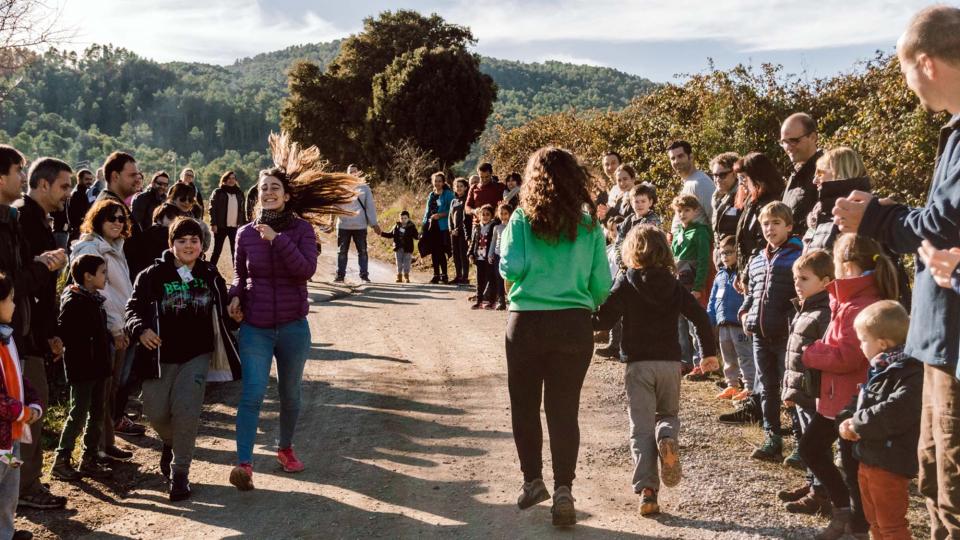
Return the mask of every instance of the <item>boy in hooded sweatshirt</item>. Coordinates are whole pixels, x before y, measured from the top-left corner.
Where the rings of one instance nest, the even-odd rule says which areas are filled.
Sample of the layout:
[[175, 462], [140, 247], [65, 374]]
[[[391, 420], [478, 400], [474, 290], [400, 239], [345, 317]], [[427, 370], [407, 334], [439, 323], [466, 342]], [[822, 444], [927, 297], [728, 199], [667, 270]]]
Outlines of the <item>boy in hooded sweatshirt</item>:
[[622, 318], [621, 358], [626, 363], [625, 382], [631, 428], [631, 450], [635, 465], [632, 482], [635, 491], [640, 497], [640, 514], [645, 515], [659, 513], [657, 497], [661, 482], [668, 487], [676, 485], [681, 479], [678, 438], [680, 428], [679, 409], [681, 348], [678, 340], [666, 340], [663, 336], [676, 335], [676, 319], [681, 316], [689, 318], [695, 326], [702, 349], [702, 367], [709, 371], [718, 369], [715, 346], [709, 319], [703, 307], [675, 277], [675, 263], [664, 233], [653, 225], [639, 225], [631, 230], [624, 242], [622, 252], [628, 271], [619, 274], [609, 296], [594, 316], [594, 328], [598, 330], [609, 329]]
[[[676, 214], [676, 224], [671, 245], [676, 262], [678, 279], [704, 307], [707, 303], [709, 291], [706, 290], [708, 274], [710, 274], [712, 233], [708, 225], [704, 224], [698, 218], [703, 215], [703, 209], [696, 197], [692, 195], [680, 195], [673, 200], [672, 207]], [[691, 330], [689, 321], [681, 317], [678, 321], [678, 330], [682, 351], [683, 362], [689, 371], [686, 379], [697, 381], [707, 380], [708, 376], [699, 366], [695, 366], [696, 354], [695, 349], [696, 339]]]
[[418, 237], [418, 232], [416, 226], [410, 219], [410, 215], [408, 211], [404, 210], [400, 214], [400, 220], [396, 222], [394, 228], [388, 232], [380, 231], [380, 236], [393, 239], [394, 243], [394, 249], [396, 260], [397, 273], [396, 282], [401, 284], [405, 279], [408, 284], [414, 249], [414, 240]]

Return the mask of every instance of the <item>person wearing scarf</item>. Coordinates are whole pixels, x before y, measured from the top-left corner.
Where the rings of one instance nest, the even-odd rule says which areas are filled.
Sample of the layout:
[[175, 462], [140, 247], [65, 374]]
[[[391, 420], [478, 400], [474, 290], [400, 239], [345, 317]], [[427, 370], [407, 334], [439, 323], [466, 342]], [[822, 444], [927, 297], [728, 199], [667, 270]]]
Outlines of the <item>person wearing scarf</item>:
[[305, 361], [312, 341], [307, 316], [309, 312], [307, 282], [316, 272], [318, 250], [314, 227], [330, 227], [332, 216], [349, 213], [342, 205], [349, 205], [357, 195], [358, 179], [352, 175], [323, 172], [323, 162], [316, 147], [303, 148], [289, 140], [288, 134], [272, 134], [269, 139], [275, 167], [260, 172], [258, 182], [258, 213], [254, 221], [240, 228], [237, 234], [234, 276], [229, 295], [231, 299], [228, 310], [231, 317], [242, 318], [238, 338], [243, 387], [237, 413], [236, 431], [237, 465], [230, 473], [230, 482], [240, 490], [253, 490], [253, 449], [258, 429], [260, 412], [269, 380], [274, 357], [276, 358], [280, 399], [278, 460], [284, 471], [292, 473], [302, 471], [305, 466], [294, 453], [292, 443], [300, 410], [300, 390]]
[[210, 200], [210, 218], [211, 228], [214, 235], [214, 248], [211, 259], [212, 264], [217, 265], [225, 240], [229, 240], [231, 255], [235, 255], [235, 241], [238, 228], [247, 222], [246, 201], [245, 195], [237, 183], [237, 178], [234, 171], [227, 171], [221, 177], [219, 186], [212, 194]]

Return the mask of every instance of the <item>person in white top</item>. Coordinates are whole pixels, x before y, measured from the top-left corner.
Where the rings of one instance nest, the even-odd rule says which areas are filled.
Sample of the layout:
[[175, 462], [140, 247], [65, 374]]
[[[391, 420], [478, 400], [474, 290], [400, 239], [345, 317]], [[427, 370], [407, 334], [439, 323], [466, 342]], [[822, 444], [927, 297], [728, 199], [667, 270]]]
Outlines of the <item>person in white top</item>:
[[210, 198], [210, 216], [211, 230], [214, 235], [214, 248], [210, 261], [216, 266], [224, 245], [225, 240], [229, 241], [232, 257], [235, 252], [235, 240], [238, 228], [247, 223], [247, 214], [245, 210], [246, 198], [238, 183], [235, 171], [227, 171], [221, 176], [218, 188], [213, 191]]
[[687, 194], [695, 196], [698, 200], [703, 210], [698, 219], [709, 225], [712, 221], [712, 199], [716, 188], [711, 178], [706, 174], [695, 167], [690, 143], [682, 140], [676, 140], [669, 145], [667, 151], [671, 166], [683, 183], [679, 195]]

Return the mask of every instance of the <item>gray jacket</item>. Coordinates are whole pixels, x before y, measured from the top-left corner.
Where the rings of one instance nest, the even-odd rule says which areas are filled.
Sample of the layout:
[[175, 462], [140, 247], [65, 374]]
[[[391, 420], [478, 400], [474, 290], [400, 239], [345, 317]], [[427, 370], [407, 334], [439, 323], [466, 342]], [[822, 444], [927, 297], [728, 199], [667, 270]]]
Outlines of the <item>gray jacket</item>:
[[371, 189], [368, 184], [363, 183], [357, 187], [357, 198], [342, 207], [355, 213], [355, 215], [349, 216], [340, 216], [337, 221], [337, 230], [364, 230], [377, 224], [377, 217], [375, 205]]

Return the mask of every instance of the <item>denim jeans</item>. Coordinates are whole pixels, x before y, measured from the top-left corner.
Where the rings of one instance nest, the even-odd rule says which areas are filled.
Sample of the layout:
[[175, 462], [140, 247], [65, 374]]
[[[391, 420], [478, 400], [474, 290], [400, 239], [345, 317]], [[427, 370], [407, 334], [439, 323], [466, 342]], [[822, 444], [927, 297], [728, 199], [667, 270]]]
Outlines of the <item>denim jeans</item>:
[[695, 330], [688, 320], [684, 316], [680, 315], [678, 319], [678, 337], [681, 348], [681, 361], [689, 366], [698, 366], [700, 361], [700, 349], [699, 340], [695, 334]]
[[[17, 467], [10, 467], [4, 463], [0, 463], [0, 538], [11, 538], [15, 531], [15, 517], [18, 500], [21, 468]], [[13, 448], [13, 453], [16, 457], [20, 455], [19, 443], [14, 443]]]
[[762, 337], [754, 334], [753, 347], [756, 370], [755, 396], [759, 396], [759, 406], [762, 411], [764, 431], [779, 435], [781, 427], [780, 409], [781, 405], [781, 387], [785, 366], [786, 337]]
[[337, 278], [345, 278], [348, 256], [349, 246], [351, 239], [356, 247], [359, 267], [359, 274], [362, 280], [369, 278], [368, 269], [367, 230], [337, 229], [337, 236], [338, 253], [337, 264]]
[[244, 323], [239, 329], [238, 344], [243, 375], [242, 391], [237, 414], [237, 445], [238, 463], [252, 463], [254, 445], [261, 407], [269, 380], [270, 370], [274, 356], [277, 360], [278, 386], [280, 401], [280, 429], [279, 448], [291, 447], [300, 407], [301, 381], [306, 358], [311, 342], [309, 325], [305, 318], [272, 328], [260, 328]]

